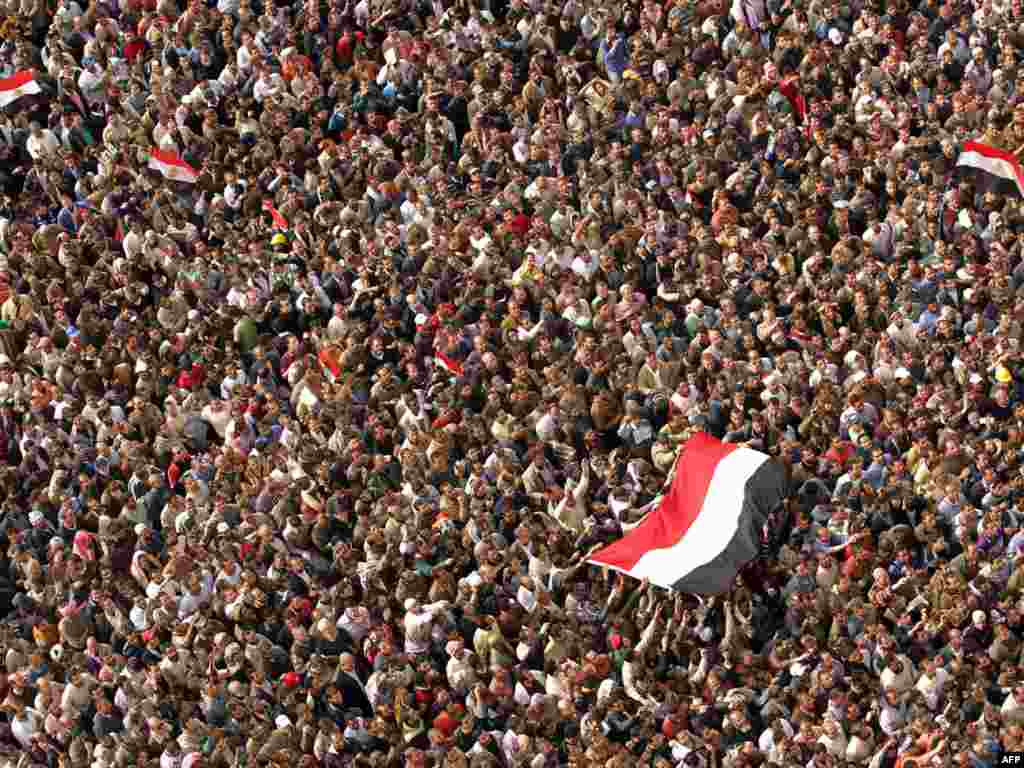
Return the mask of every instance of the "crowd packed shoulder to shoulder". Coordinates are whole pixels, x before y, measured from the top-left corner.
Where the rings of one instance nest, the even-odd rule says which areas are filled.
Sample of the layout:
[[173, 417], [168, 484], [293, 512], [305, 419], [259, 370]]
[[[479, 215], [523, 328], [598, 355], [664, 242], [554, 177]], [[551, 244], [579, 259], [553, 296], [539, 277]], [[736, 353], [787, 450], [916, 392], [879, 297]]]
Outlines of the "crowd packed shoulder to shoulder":
[[[1024, 356], [1024, 214], [1019, 193], [969, 177], [956, 163], [967, 140], [1012, 154], [1024, 150], [1024, 9], [1020, 0], [714, 0], [418, 1], [0, 0], [0, 613], [0, 764], [5, 768], [633, 768], [951, 768], [994, 768], [1004, 753], [1024, 749]], [[585, 557], [630, 530], [669, 480], [679, 445], [700, 431], [771, 454], [789, 467], [793, 489], [779, 537], [725, 595], [698, 600], [591, 567]]]

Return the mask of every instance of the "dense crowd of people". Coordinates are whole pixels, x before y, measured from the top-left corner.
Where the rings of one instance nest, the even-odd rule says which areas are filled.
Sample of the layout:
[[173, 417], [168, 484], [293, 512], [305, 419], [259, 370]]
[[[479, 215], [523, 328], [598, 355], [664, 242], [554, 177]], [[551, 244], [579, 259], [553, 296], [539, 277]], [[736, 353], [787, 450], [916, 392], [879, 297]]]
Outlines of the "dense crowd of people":
[[[0, 0], [0, 83], [34, 82], [19, 98], [0, 88], [0, 648], [0, 764], [5, 768], [339, 768], [350, 766], [429, 768], [842, 768], [989, 768], [1024, 745], [1024, 506], [1024, 370], [1021, 366], [1024, 212], [1019, 191], [986, 184], [956, 165], [968, 139], [1012, 153], [1024, 150], [1024, 94], [1016, 94], [1024, 41], [1021, 0], [630, 0], [489, 0], [305, 0]], [[670, 479], [679, 445], [700, 431], [765, 452], [787, 465], [792, 485], [778, 538], [725, 595], [685, 596], [588, 565], [587, 556], [632, 529]], [[153, 163], [155, 153], [195, 170], [195, 179]]]

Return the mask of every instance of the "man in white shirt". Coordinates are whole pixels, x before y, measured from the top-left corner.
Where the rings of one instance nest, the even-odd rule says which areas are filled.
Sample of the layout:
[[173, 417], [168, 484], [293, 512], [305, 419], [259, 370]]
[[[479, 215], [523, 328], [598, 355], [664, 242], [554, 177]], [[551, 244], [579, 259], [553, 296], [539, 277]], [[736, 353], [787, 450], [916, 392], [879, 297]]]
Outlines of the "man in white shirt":
[[11, 732], [14, 737], [25, 750], [29, 749], [36, 734], [42, 730], [43, 722], [43, 717], [36, 709], [17, 704], [16, 712], [11, 721]]
[[338, 340], [345, 336], [348, 330], [347, 313], [345, 305], [340, 302], [336, 302], [333, 307], [334, 311], [332, 316], [327, 325], [327, 337], [332, 340]]
[[1019, 726], [1024, 723], [1024, 687], [1019, 685], [1014, 688], [1012, 693], [1006, 698], [1000, 710], [1002, 722]]
[[60, 148], [60, 140], [48, 129], [44, 129], [37, 123], [33, 122], [30, 127], [30, 135], [28, 139], [26, 148], [33, 161], [37, 162], [54, 157]]
[[245, 373], [236, 362], [231, 362], [227, 367], [225, 376], [221, 385], [221, 395], [224, 400], [230, 400], [233, 394], [234, 389], [239, 385], [244, 386], [248, 384], [248, 378]]
[[588, 509], [586, 501], [590, 480], [590, 463], [584, 463], [580, 480], [576, 483], [568, 479], [561, 499], [557, 505], [549, 503], [549, 514], [565, 527], [578, 532], [582, 530], [584, 520], [588, 514]]
[[236, 63], [240, 72], [244, 73], [248, 72], [253, 65], [253, 61], [260, 55], [251, 34], [247, 32], [242, 34], [242, 40], [236, 55]]
[[225, 175], [225, 186], [223, 192], [225, 202], [233, 212], [239, 212], [244, 199], [247, 187], [245, 180], [237, 179], [234, 173], [228, 172]]
[[130, 229], [126, 232], [122, 241], [122, 248], [126, 257], [130, 261], [136, 260], [142, 252], [144, 247], [144, 239], [141, 224], [137, 221], [133, 221], [130, 225]]
[[429, 650], [434, 620], [436, 616], [447, 608], [448, 604], [444, 601], [424, 606], [414, 599], [410, 598], [405, 603], [406, 613], [403, 623], [405, 630], [405, 654], [416, 656], [422, 655]]
[[909, 691], [914, 684], [915, 675], [912, 661], [907, 656], [900, 654], [894, 654], [887, 662], [885, 667], [880, 676], [880, 680], [883, 690], [892, 690], [899, 694]]
[[630, 319], [630, 328], [622, 338], [622, 343], [634, 364], [640, 364], [653, 352], [657, 349], [658, 343], [652, 324], [642, 322], [638, 315]]
[[296, 309], [302, 312], [305, 308], [307, 299], [310, 299], [323, 310], [329, 310], [332, 306], [330, 298], [318, 283], [314, 283], [312, 279], [308, 278], [299, 278], [297, 286], [300, 292], [294, 303]]
[[455, 692], [463, 695], [473, 688], [477, 683], [476, 658], [472, 652], [465, 648], [464, 640], [460, 637], [452, 640], [448, 643], [446, 649], [449, 654], [449, 659], [446, 665], [446, 674], [449, 684]]
[[228, 62], [220, 74], [217, 81], [226, 91], [232, 90], [237, 86], [239, 79], [239, 72], [237, 66], [234, 62]]
[[914, 687], [924, 696], [928, 708], [934, 712], [938, 711], [942, 699], [945, 686], [950, 677], [948, 672], [938, 664], [934, 658], [924, 660], [924, 668]]
[[69, 681], [63, 691], [61, 699], [61, 710], [65, 716], [76, 718], [84, 712], [91, 702], [91, 693], [93, 686], [92, 678], [86, 678], [80, 670], [72, 672]]
[[535, 430], [538, 436], [542, 441], [547, 442], [553, 441], [557, 437], [558, 429], [560, 425], [560, 407], [557, 401], [549, 403], [544, 413], [539, 418], [535, 426]]
[[[261, 103], [268, 97], [277, 93], [280, 89], [282, 81], [279, 76], [268, 70], [264, 70], [260, 75], [253, 87], [253, 97], [257, 102]], [[262, 68], [261, 63], [257, 61], [257, 72]]]
[[758, 749], [770, 759], [781, 763], [786, 746], [795, 734], [793, 727], [787, 720], [780, 718], [774, 721], [771, 726], [762, 733], [758, 742]]

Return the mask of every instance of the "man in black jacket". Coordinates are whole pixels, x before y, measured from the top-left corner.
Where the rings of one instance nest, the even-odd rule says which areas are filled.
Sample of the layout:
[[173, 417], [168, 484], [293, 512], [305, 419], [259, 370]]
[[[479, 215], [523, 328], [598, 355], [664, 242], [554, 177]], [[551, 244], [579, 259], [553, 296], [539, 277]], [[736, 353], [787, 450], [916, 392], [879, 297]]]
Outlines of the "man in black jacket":
[[340, 695], [342, 710], [358, 709], [366, 717], [371, 717], [373, 713], [365, 688], [365, 683], [358, 675], [355, 663], [355, 657], [349, 653], [343, 653], [340, 658], [338, 671], [335, 678], [334, 684]]

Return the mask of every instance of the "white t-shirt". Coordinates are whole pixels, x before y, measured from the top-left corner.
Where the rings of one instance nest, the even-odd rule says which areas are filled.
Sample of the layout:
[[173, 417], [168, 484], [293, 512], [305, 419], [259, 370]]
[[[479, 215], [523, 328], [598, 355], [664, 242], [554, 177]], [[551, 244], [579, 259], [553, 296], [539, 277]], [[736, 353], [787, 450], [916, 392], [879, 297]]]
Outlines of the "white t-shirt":
[[27, 141], [26, 148], [31, 157], [35, 161], [48, 157], [56, 153], [60, 146], [60, 142], [53, 132], [47, 129], [42, 129], [38, 136], [30, 136]]
[[13, 718], [11, 722], [11, 726], [12, 734], [25, 749], [30, 747], [32, 738], [39, 730], [41, 725], [42, 719], [39, 713], [34, 708], [26, 708], [21, 716]]

